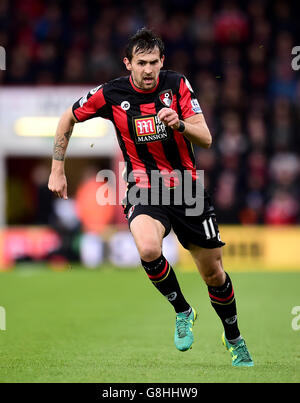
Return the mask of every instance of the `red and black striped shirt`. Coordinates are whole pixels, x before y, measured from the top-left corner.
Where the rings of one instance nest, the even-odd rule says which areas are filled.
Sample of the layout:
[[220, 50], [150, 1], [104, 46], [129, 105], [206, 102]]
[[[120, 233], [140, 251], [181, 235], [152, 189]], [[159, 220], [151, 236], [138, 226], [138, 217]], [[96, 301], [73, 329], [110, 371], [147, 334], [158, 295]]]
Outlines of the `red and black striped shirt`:
[[[202, 113], [200, 106], [188, 81], [184, 76], [175, 72], [161, 70], [156, 87], [149, 91], [143, 91], [135, 86], [130, 76], [118, 78], [91, 90], [88, 94], [77, 101], [73, 106], [73, 114], [79, 122], [96, 117], [101, 117], [111, 120], [115, 127], [118, 140], [124, 159], [127, 164], [127, 175], [132, 171], [137, 185], [141, 187], [150, 187], [150, 179], [151, 171], [158, 170], [167, 176], [176, 169], [183, 173], [187, 169], [196, 180], [196, 170], [194, 154], [191, 142], [181, 133], [165, 126], [157, 117], [159, 110], [165, 107], [170, 107], [178, 113], [179, 119], [183, 120], [198, 113]], [[175, 185], [170, 181], [169, 186]]]

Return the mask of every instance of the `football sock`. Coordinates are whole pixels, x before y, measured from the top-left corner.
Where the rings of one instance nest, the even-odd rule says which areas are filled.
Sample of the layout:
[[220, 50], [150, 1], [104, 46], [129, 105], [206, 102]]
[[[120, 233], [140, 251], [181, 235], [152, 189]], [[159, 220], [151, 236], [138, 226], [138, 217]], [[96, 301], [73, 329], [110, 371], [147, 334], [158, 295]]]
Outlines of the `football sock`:
[[242, 339], [242, 338], [241, 334], [238, 338], [230, 340], [227, 339], [230, 344], [235, 344]]
[[238, 328], [237, 321], [237, 312], [235, 299], [234, 292], [231, 280], [228, 274], [226, 273], [226, 278], [225, 282], [222, 286], [214, 287], [208, 286], [208, 290], [211, 303], [217, 314], [220, 318], [224, 327], [226, 339], [234, 342], [240, 340], [240, 332]]
[[162, 254], [161, 256], [153, 261], [148, 262], [141, 260], [142, 265], [144, 268], [150, 280], [153, 284], [160, 292], [163, 296], [164, 295], [173, 306], [176, 312], [177, 313], [187, 311], [190, 309], [190, 305], [186, 301], [182, 293], [174, 271], [170, 264], [168, 262]]
[[187, 316], [189, 316], [192, 312], [192, 307], [190, 307], [187, 311], [181, 312]]

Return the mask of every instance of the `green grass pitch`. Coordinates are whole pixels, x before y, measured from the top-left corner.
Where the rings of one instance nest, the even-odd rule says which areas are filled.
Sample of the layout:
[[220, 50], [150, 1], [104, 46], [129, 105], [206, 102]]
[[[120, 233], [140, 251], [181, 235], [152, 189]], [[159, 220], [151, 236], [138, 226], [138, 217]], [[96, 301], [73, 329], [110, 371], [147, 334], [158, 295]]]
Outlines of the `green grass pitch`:
[[300, 305], [300, 273], [265, 273], [261, 272], [243, 273], [230, 273], [234, 284], [239, 316], [239, 325], [255, 363], [254, 368], [232, 368], [230, 356], [221, 343], [222, 326], [209, 301], [206, 287], [197, 273], [185, 273], [175, 270], [186, 298], [197, 310], [199, 315], [194, 328], [195, 341], [192, 350], [183, 353], [176, 350], [173, 342], [175, 318], [173, 309], [151, 284], [142, 269], [122, 270], [106, 266], [98, 270], [85, 270], [79, 267], [63, 272], [56, 272], [40, 267], [29, 266], [0, 274], [0, 305], [6, 309], [6, 330], [0, 330], [1, 359], [0, 364], [0, 382], [97, 382], [101, 383], [118, 382], [178, 382], [182, 383], [243, 382], [300, 382], [300, 330], [292, 330], [292, 307]]

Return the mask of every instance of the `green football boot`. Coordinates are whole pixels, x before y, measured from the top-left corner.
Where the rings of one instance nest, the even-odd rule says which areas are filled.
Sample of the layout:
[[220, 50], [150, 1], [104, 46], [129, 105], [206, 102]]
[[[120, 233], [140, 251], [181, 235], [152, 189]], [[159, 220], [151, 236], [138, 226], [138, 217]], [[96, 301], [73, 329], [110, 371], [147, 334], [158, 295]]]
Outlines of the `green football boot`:
[[233, 344], [229, 343], [225, 336], [225, 334], [223, 331], [222, 337], [222, 341], [227, 350], [231, 353], [232, 361], [232, 365], [236, 367], [249, 367], [254, 366], [254, 363], [252, 359], [245, 343], [244, 339], [242, 339], [235, 344]]
[[193, 307], [191, 312], [188, 316], [184, 313], [177, 313], [176, 318], [175, 335], [174, 340], [176, 348], [181, 351], [185, 351], [191, 348], [191, 346], [194, 340], [192, 329], [197, 316], [197, 313]]

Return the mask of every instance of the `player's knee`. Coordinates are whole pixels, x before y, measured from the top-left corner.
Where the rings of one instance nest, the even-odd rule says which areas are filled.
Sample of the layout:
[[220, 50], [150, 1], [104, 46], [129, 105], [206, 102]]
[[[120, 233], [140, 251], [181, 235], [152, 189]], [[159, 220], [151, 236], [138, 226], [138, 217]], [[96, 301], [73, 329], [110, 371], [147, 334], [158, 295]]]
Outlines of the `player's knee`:
[[226, 275], [224, 271], [220, 260], [216, 259], [211, 262], [211, 264], [206, 267], [206, 270], [204, 270], [203, 277], [205, 282], [208, 286], [217, 287], [218, 287], [223, 285], [225, 281]]
[[225, 280], [225, 275], [224, 271], [220, 269], [220, 270], [213, 272], [208, 273], [204, 275], [204, 280], [208, 287], [209, 286], [214, 287], [218, 287], [223, 285]]
[[162, 252], [160, 246], [155, 244], [148, 243], [147, 245], [144, 245], [139, 248], [139, 251], [141, 259], [147, 262], [149, 262], [159, 258]]

